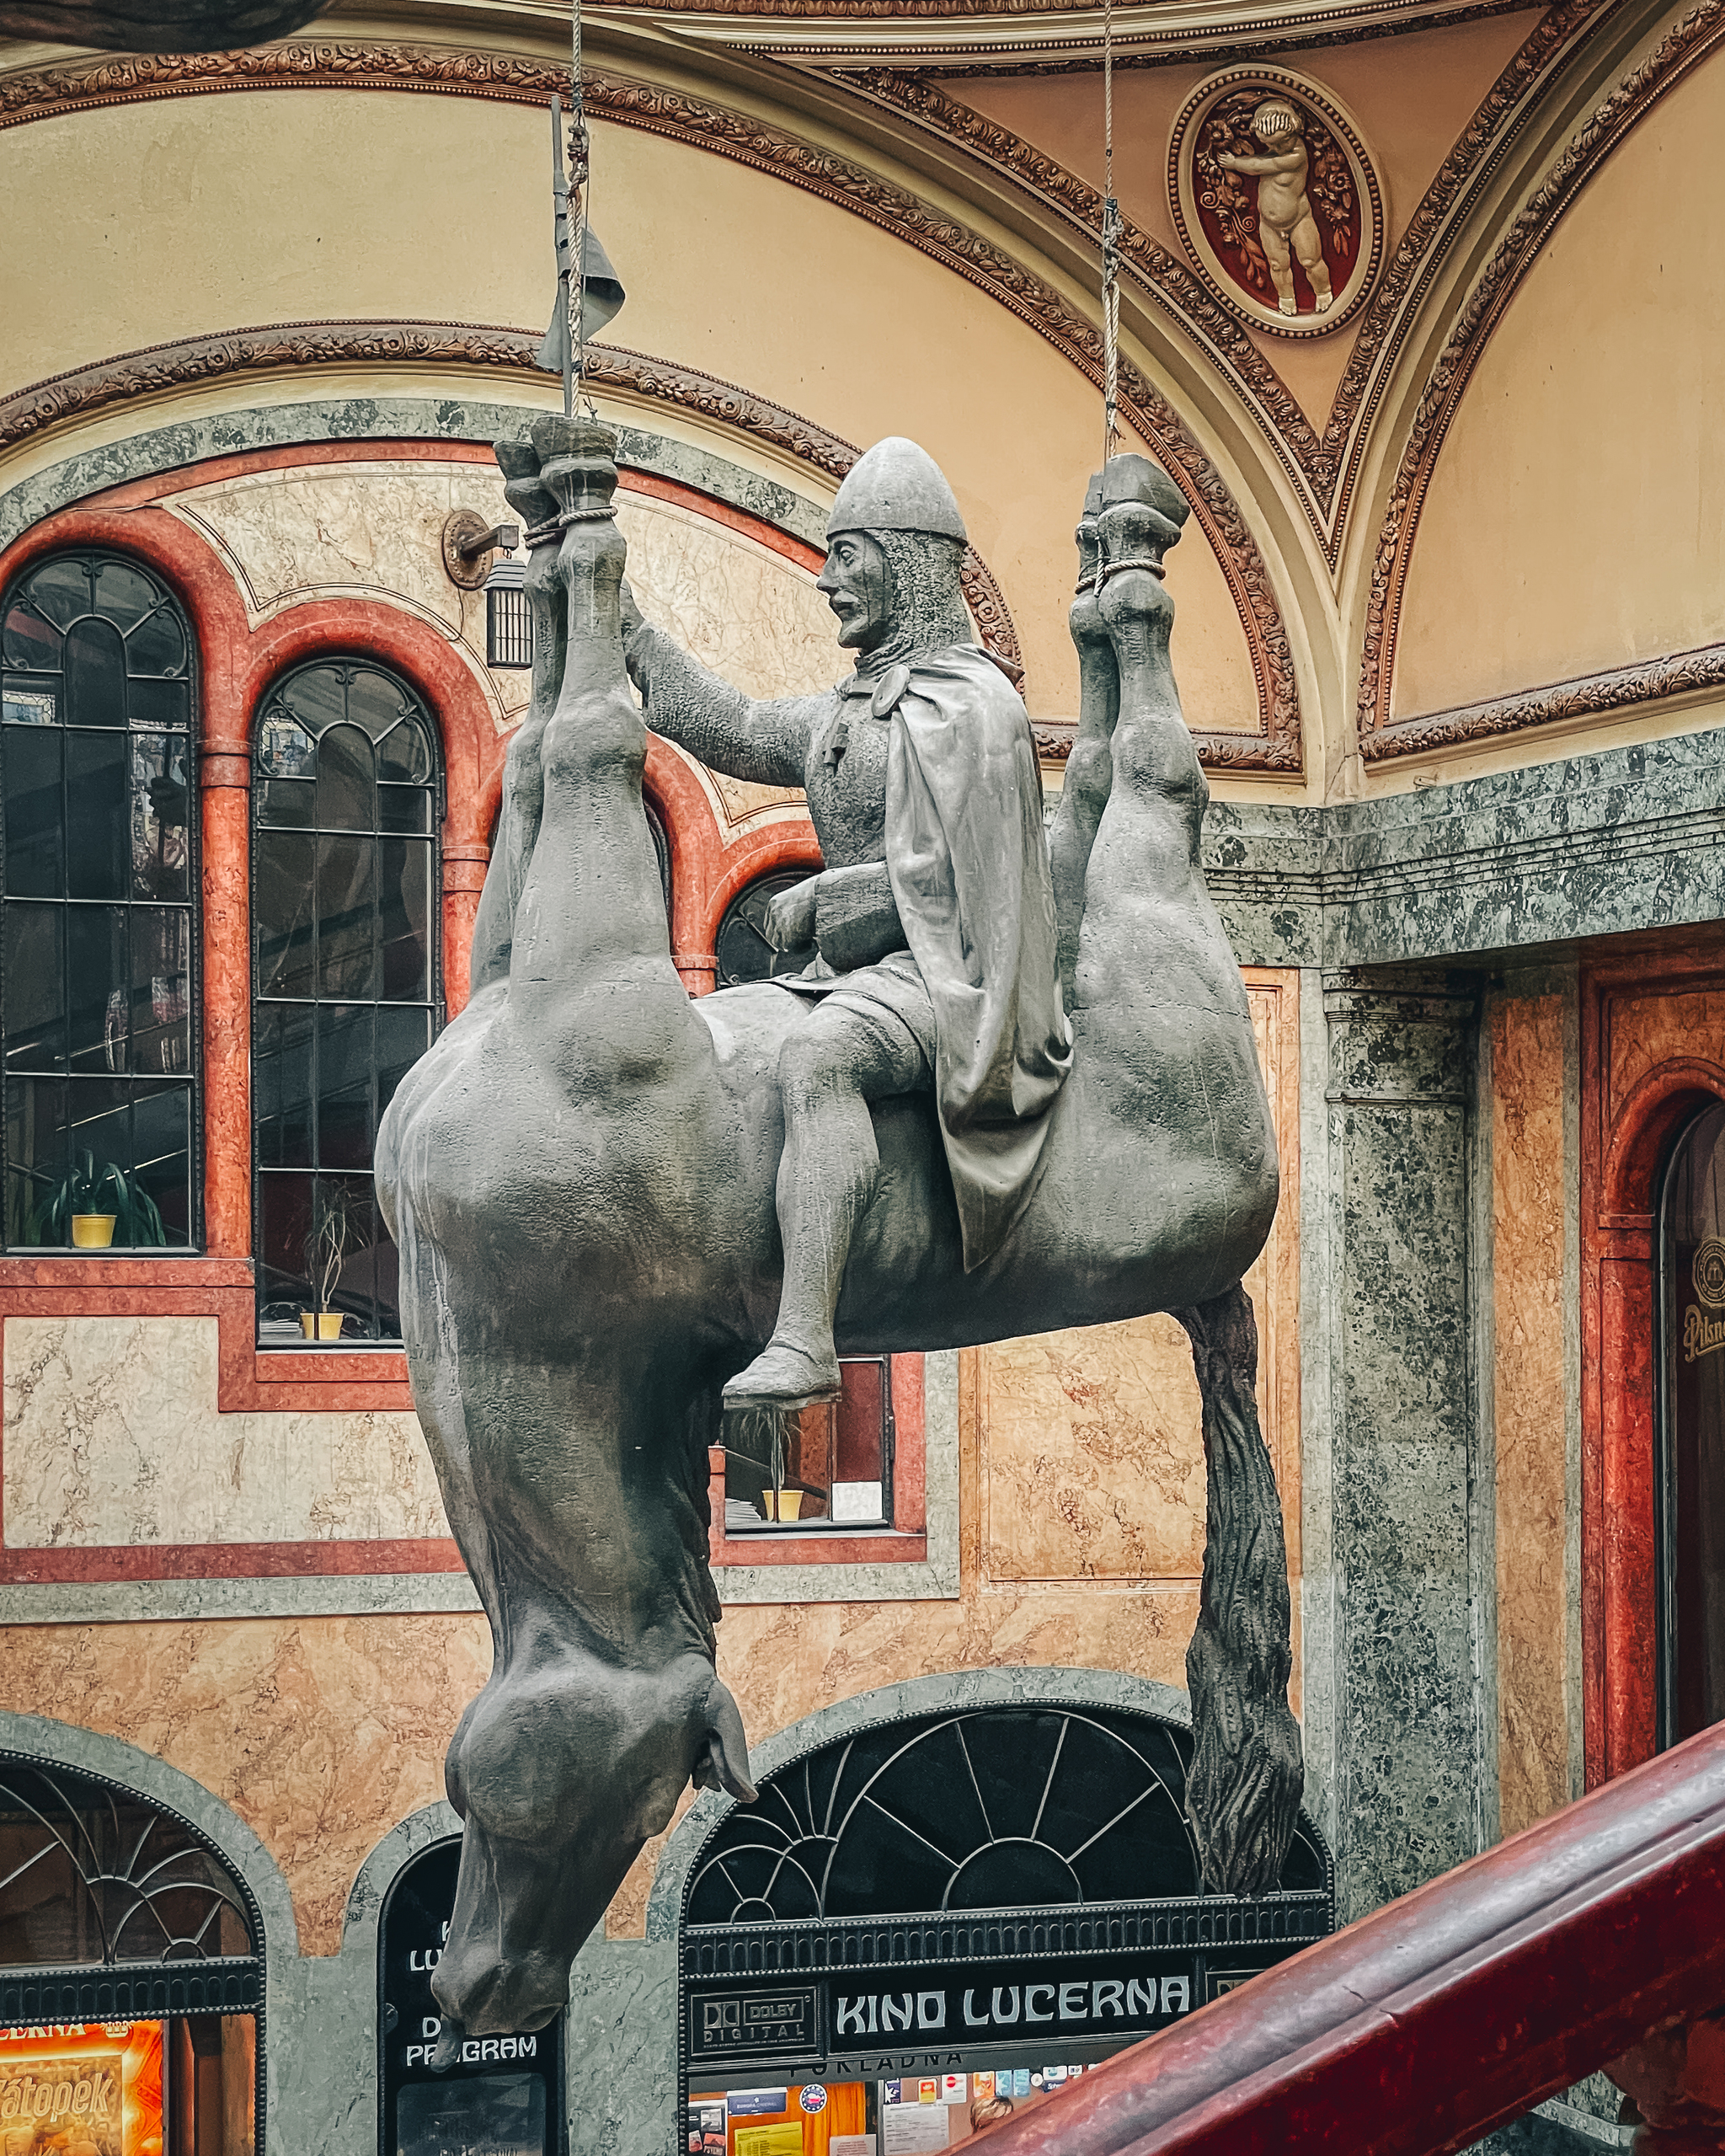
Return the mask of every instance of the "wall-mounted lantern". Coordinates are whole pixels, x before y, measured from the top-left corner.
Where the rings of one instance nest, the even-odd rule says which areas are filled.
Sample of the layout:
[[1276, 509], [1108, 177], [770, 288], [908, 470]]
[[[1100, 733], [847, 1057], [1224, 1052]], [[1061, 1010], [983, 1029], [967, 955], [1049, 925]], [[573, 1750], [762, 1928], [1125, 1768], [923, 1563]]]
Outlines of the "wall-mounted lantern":
[[492, 667], [530, 668], [532, 662], [532, 621], [525, 586], [526, 566], [523, 560], [509, 556], [495, 560], [483, 585], [487, 605], [487, 664]]
[[489, 527], [479, 512], [458, 509], [446, 520], [441, 538], [445, 570], [458, 588], [484, 591], [486, 601], [487, 662], [489, 666], [526, 669], [532, 662], [531, 620], [525, 589], [526, 564], [513, 558], [521, 538], [520, 527], [512, 522]]

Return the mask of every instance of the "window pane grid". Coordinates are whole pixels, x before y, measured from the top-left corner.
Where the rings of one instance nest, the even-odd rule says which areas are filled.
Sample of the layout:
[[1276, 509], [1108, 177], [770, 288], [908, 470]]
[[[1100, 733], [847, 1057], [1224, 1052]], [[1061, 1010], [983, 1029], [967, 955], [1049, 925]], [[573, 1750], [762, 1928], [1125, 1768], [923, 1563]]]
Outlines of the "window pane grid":
[[254, 1172], [259, 1339], [274, 1347], [302, 1344], [306, 1315], [331, 1312], [344, 1340], [390, 1341], [399, 1338], [395, 1252], [377, 1206], [371, 1162], [377, 1124], [403, 1071], [425, 1051], [441, 1024], [439, 863], [435, 833], [441, 815], [441, 782], [430, 715], [403, 683], [368, 662], [319, 661], [288, 677], [266, 698], [255, 730], [254, 796]]
[[14, 1249], [69, 1249], [72, 1214], [88, 1210], [113, 1220], [111, 1248], [192, 1247], [197, 1232], [197, 822], [192, 774], [193, 643], [179, 603], [150, 572], [115, 555], [60, 556], [27, 572], [0, 604], [0, 790], [5, 803], [0, 883], [0, 1070], [3, 1070], [6, 1246]]

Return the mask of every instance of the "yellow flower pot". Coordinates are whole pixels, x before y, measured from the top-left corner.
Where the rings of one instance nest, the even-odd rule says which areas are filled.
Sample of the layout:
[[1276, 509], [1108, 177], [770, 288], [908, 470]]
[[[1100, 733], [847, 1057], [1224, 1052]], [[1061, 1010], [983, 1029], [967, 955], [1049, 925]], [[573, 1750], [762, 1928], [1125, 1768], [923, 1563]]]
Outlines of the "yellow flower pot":
[[777, 1495], [776, 1513], [773, 1493], [769, 1490], [763, 1493], [768, 1518], [776, 1517], [781, 1522], [796, 1521], [800, 1518], [800, 1510], [804, 1493], [799, 1490], [782, 1490]]
[[345, 1313], [337, 1311], [326, 1311], [318, 1313], [303, 1312], [299, 1314], [302, 1336], [306, 1339], [323, 1341], [337, 1340], [340, 1338]]
[[73, 1247], [85, 1249], [109, 1248], [112, 1245], [117, 1216], [106, 1214], [82, 1214], [71, 1217]]

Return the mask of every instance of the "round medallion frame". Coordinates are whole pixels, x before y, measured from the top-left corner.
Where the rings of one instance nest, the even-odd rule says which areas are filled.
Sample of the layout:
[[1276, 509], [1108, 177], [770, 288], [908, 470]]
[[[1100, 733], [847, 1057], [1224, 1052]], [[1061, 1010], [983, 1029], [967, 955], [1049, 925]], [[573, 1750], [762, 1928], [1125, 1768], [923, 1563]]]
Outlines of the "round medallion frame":
[[[1174, 222], [1188, 256], [1215, 296], [1244, 323], [1274, 335], [1304, 340], [1328, 335], [1348, 323], [1365, 303], [1378, 280], [1386, 248], [1386, 194], [1381, 177], [1353, 116], [1332, 93], [1308, 78], [1279, 68], [1242, 67], [1215, 73], [1196, 86], [1182, 107], [1171, 131], [1167, 171], [1169, 202]], [[1295, 316], [1281, 313], [1274, 289], [1259, 300], [1242, 281], [1243, 270], [1226, 260], [1206, 227], [1202, 202], [1194, 165], [1204, 126], [1224, 99], [1284, 98], [1303, 109], [1308, 126], [1315, 118], [1339, 150], [1348, 167], [1358, 228], [1352, 268], [1340, 282], [1331, 264], [1333, 302], [1327, 312], [1316, 313], [1307, 297]]]

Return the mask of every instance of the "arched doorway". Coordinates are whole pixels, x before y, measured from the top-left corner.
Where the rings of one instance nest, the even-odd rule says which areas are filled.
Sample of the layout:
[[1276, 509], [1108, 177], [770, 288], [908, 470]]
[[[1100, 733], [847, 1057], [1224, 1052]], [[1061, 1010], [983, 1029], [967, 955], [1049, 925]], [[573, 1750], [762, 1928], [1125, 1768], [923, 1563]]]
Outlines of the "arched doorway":
[[1674, 1148], [1662, 1185], [1658, 1255], [1662, 1343], [1658, 1490], [1659, 1743], [1673, 1744], [1725, 1718], [1725, 1103], [1716, 1103], [1691, 1121]]
[[28, 2123], [42, 2147], [94, 2146], [104, 2156], [129, 2156], [150, 2146], [202, 2156], [254, 2156], [260, 2086], [258, 2028], [264, 1998], [262, 1918], [250, 1893], [209, 1840], [179, 1815], [103, 1776], [10, 1753], [0, 1753], [0, 2137]]
[[1183, 1805], [1192, 1738], [1172, 1695], [1109, 1673], [1020, 1670], [923, 1680], [830, 1710], [849, 1726], [756, 1749], [758, 1803], [715, 1808], [687, 1850], [681, 1890], [679, 2017], [687, 2148], [714, 2149], [746, 2117], [750, 2132], [843, 2106], [848, 2133], [875, 2134], [879, 2156], [951, 2145], [971, 2131], [971, 2106], [1006, 2101], [1019, 2107], [1327, 1934], [1333, 1926], [1333, 1868], [1316, 1830], [1303, 1816], [1277, 1892], [1256, 1903], [1204, 1896]]
[[563, 2087], [564, 2018], [533, 2033], [464, 2040], [454, 2061], [433, 2067], [442, 2032], [441, 2013], [430, 1987], [453, 1913], [462, 1843], [456, 1836], [435, 1843], [409, 1861], [396, 1875], [384, 1901], [378, 1932], [380, 2156], [439, 2156], [455, 2148], [515, 2156], [565, 2156], [568, 2139]]

